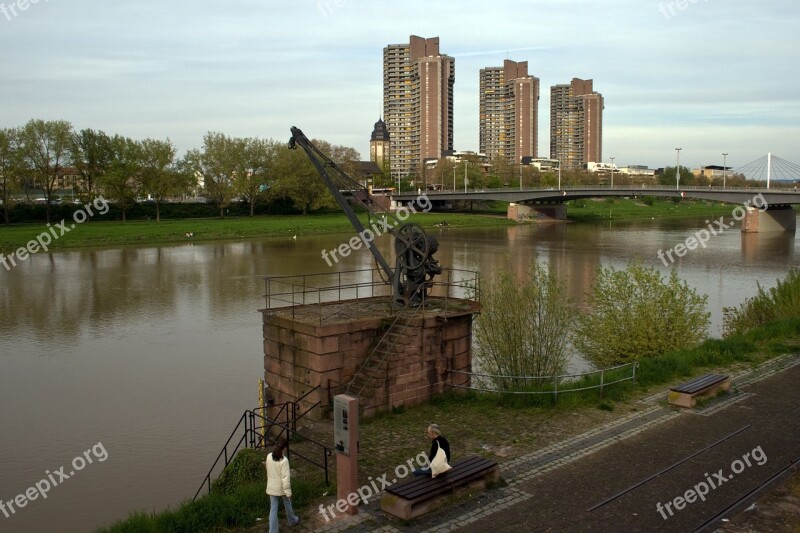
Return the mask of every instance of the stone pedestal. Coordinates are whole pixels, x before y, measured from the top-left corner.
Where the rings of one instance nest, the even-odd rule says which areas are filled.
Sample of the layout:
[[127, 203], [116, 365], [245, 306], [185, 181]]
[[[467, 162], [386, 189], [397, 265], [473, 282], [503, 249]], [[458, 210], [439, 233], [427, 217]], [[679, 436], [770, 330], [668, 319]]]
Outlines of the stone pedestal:
[[[326, 415], [333, 395], [343, 392], [344, 386], [351, 381], [394, 321], [399, 311], [387, 303], [387, 296], [343, 301], [327, 304], [263, 311], [264, 358], [265, 378], [272, 401], [277, 404], [296, 401], [302, 397], [297, 413], [311, 409], [308, 416], [316, 420]], [[469, 384], [469, 376], [450, 371], [471, 372], [472, 319], [479, 311], [479, 303], [469, 300], [451, 298], [438, 307], [435, 299], [425, 310], [404, 311], [403, 328], [380, 366], [376, 367], [373, 378], [358, 397], [362, 413], [368, 415], [403, 405], [408, 406], [422, 403], [451, 386]]]

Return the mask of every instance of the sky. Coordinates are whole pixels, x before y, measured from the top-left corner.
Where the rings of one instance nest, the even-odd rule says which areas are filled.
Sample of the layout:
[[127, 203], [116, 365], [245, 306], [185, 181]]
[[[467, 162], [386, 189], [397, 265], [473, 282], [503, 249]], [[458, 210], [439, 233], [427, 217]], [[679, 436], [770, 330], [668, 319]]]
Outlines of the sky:
[[76, 130], [90, 128], [134, 138], [170, 138], [180, 151], [201, 147], [205, 132], [288, 140], [293, 124], [308, 136], [355, 148], [366, 160], [370, 133], [382, 110], [382, 52], [385, 45], [407, 43], [410, 35], [440, 38], [440, 52], [455, 57], [454, 149], [478, 151], [478, 77], [480, 68], [502, 65], [504, 59], [528, 62], [529, 73], [541, 79], [539, 156], [549, 157], [549, 94], [551, 85], [567, 83], [574, 77], [594, 80], [594, 89], [605, 96], [603, 160], [621, 165], [642, 164], [655, 168], [674, 164], [679, 146], [681, 166], [721, 165], [726, 152], [728, 166], [741, 167], [769, 152], [800, 165], [800, 69], [800, 3], [795, 0], [573, 0], [475, 1], [297, 0], [282, 2], [259, 0], [176, 0], [168, 1], [32, 0], [0, 0], [0, 127], [21, 126], [33, 118], [70, 121]]

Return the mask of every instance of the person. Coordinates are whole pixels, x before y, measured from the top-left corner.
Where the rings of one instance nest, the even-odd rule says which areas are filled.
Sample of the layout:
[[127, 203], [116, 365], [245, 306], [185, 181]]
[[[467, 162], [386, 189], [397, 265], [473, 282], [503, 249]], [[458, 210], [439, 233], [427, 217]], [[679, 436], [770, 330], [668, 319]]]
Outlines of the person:
[[288, 458], [284, 454], [287, 444], [286, 439], [282, 437], [277, 440], [273, 453], [268, 454], [265, 464], [267, 475], [267, 485], [266, 492], [270, 498], [269, 533], [278, 533], [278, 513], [279, 499], [282, 498], [288, 521], [290, 526], [298, 525], [300, 518], [294, 514], [291, 501], [291, 492], [290, 469]]
[[[449, 465], [451, 459], [450, 448], [448, 440], [442, 435], [439, 426], [433, 423], [428, 426], [427, 433], [428, 437], [432, 440], [431, 445], [431, 449], [428, 455], [428, 463], [430, 464], [433, 460], [438, 449], [441, 448], [445, 453]], [[430, 466], [429, 466], [415, 470], [413, 473], [414, 476], [431, 476]]]

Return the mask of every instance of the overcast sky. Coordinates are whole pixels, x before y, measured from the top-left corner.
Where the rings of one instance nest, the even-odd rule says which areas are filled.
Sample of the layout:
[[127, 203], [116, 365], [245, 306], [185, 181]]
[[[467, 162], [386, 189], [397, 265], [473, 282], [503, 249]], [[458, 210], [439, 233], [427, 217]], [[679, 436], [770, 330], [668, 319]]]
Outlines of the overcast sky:
[[0, 65], [0, 127], [20, 126], [32, 118], [69, 120], [75, 129], [92, 128], [136, 138], [170, 138], [181, 151], [200, 146], [205, 131], [220, 131], [230, 135], [288, 139], [290, 126], [297, 125], [310, 137], [354, 147], [367, 159], [369, 136], [382, 108], [382, 47], [407, 42], [409, 35], [439, 36], [441, 51], [455, 57], [455, 149], [478, 149], [478, 77], [481, 67], [501, 66], [504, 59], [529, 62], [529, 72], [541, 79], [539, 153], [549, 156], [549, 87], [575, 78], [593, 78], [595, 90], [605, 95], [604, 160], [616, 157], [616, 164], [675, 165], [675, 147], [681, 147], [682, 165], [722, 164], [722, 152], [728, 152], [728, 164], [738, 168], [770, 152], [800, 165], [800, 71], [800, 2], [793, 0], [679, 0], [615, 0], [436, 1], [336, 0], [179, 0], [173, 1], [27, 0], [0, 0]]

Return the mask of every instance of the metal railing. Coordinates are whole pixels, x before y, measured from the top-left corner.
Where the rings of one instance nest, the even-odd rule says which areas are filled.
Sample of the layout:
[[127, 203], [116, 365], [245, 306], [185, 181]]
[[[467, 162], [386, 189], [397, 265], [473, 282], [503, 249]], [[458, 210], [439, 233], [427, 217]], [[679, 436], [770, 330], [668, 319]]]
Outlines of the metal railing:
[[[386, 296], [386, 310], [388, 314], [395, 314], [401, 308], [394, 306], [391, 297], [391, 287], [381, 276], [382, 270], [375, 268], [332, 273], [288, 276], [271, 276], [265, 278], [265, 312], [274, 313], [284, 311], [289, 312], [292, 319], [296, 319], [302, 307], [307, 317], [311, 308], [315, 308], [312, 313], [320, 325], [327, 321], [331, 321], [351, 307], [333, 306], [329, 304], [352, 301], [352, 306], [358, 305], [357, 300]], [[478, 299], [480, 292], [480, 276], [477, 272], [458, 269], [443, 269], [442, 274], [428, 285], [428, 296], [420, 308], [425, 309], [430, 303], [430, 298], [445, 299]]]
[[[452, 385], [453, 388], [458, 388], [489, 393], [520, 395], [553, 395], [556, 401], [560, 394], [596, 389], [600, 389], [601, 398], [604, 388], [620, 382], [629, 381], [635, 382], [637, 363], [634, 362], [589, 372], [574, 374], [568, 374], [549, 376], [515, 376], [482, 374], [463, 371], [449, 370], [450, 373], [465, 374], [470, 376], [470, 378], [477, 377], [479, 382], [485, 383], [485, 380], [500, 382], [507, 380], [514, 384], [525, 383], [516, 390], [508, 390], [497, 388], [486, 388], [486, 386], [474, 386]], [[538, 390], [525, 390], [528, 381], [533, 381]], [[593, 377], [599, 375], [599, 384], [585, 384], [591, 381]], [[610, 381], [606, 379], [607, 375], [613, 372], [614, 374]], [[629, 369], [629, 373], [624, 373], [621, 377], [616, 374]], [[583, 380], [582, 386], [569, 387], [569, 385], [580, 385]], [[548, 389], [547, 385], [551, 385]]]
[[[281, 436], [287, 439], [287, 455], [289, 452], [293, 438], [299, 438], [311, 444], [313, 448], [318, 448], [322, 455], [322, 459], [318, 461], [295, 450], [294, 456], [324, 470], [326, 486], [329, 482], [328, 457], [332, 455], [332, 450], [320, 442], [297, 431], [297, 422], [307, 415], [311, 410], [319, 405], [319, 401], [298, 415], [298, 407], [303, 398], [320, 388], [316, 387], [294, 402], [287, 402], [283, 404], [255, 408], [244, 412], [219, 453], [193, 498], [194, 501], [206, 487], [211, 492], [213, 474], [222, 460], [223, 464], [220, 473], [228, 466], [240, 449], [263, 449], [275, 443]], [[275, 412], [270, 416], [269, 411]]]

